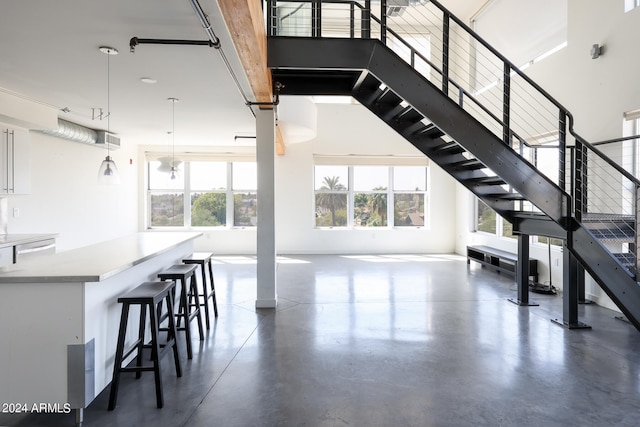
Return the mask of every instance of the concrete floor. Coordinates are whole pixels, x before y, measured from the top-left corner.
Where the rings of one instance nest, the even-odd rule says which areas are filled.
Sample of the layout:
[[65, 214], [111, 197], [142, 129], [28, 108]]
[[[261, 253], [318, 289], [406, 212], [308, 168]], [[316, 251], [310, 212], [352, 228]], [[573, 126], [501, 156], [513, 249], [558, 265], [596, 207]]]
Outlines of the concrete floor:
[[[182, 347], [184, 377], [176, 379], [170, 355], [163, 359], [165, 407], [157, 410], [151, 372], [136, 382], [132, 374], [123, 376], [116, 411], [107, 411], [108, 388], [85, 410], [83, 426], [151, 426], [156, 427], [271, 426], [637, 426], [640, 409], [640, 333], [628, 323], [615, 319], [617, 313], [592, 304], [581, 306], [580, 320], [593, 326], [592, 330], [567, 330], [549, 320], [562, 317], [562, 296], [530, 294], [539, 307], [519, 307], [506, 300], [516, 295], [513, 281], [457, 256], [438, 255], [338, 256], [282, 256], [278, 271], [278, 310], [255, 310], [255, 260], [250, 257], [218, 257], [214, 266], [220, 315], [203, 342], [194, 341], [194, 359], [187, 361]], [[0, 426], [74, 426], [74, 414], [16, 415], [0, 414]]]

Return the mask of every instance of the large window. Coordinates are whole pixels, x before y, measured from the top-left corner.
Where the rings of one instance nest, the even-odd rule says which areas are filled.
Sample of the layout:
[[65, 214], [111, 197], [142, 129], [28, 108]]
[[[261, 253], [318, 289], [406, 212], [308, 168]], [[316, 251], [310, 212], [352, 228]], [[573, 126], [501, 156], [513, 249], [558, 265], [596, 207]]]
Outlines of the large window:
[[625, 13], [630, 11], [640, 6], [640, 0], [625, 0]]
[[315, 210], [315, 227], [387, 228], [392, 227], [421, 227], [425, 225], [428, 167], [422, 166], [351, 165], [316, 165], [314, 172]]
[[153, 160], [147, 162], [148, 181], [148, 213], [147, 224], [149, 228], [172, 227], [180, 228], [201, 227], [256, 227], [257, 209], [257, 178], [256, 163], [252, 161], [187, 161], [179, 165], [179, 173], [174, 179], [170, 178], [165, 162]]

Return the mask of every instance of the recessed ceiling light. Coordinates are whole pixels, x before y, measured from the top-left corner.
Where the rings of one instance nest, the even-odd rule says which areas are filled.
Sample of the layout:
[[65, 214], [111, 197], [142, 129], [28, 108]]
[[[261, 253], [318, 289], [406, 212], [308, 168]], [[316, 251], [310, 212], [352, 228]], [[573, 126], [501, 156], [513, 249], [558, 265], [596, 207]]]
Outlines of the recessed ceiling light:
[[149, 84], [153, 84], [157, 83], [157, 80], [149, 77], [143, 77], [139, 79], [141, 82]]

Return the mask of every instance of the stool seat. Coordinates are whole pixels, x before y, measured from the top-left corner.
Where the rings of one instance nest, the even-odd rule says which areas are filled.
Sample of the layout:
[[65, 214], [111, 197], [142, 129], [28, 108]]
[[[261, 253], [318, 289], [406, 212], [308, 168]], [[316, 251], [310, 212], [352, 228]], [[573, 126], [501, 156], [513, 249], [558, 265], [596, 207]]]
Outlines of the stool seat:
[[[158, 273], [159, 280], [175, 280], [181, 284], [181, 289], [179, 298], [178, 311], [175, 315], [178, 319], [178, 330], [184, 330], [186, 339], [187, 355], [188, 359], [192, 359], [191, 333], [190, 322], [195, 318], [198, 323], [200, 341], [204, 340], [204, 335], [200, 305], [198, 299], [198, 291], [194, 273], [198, 265], [176, 264]], [[179, 325], [184, 318], [185, 323], [183, 327]]]
[[[174, 358], [176, 373], [178, 377], [182, 377], [178, 348], [176, 341], [177, 334], [173, 309], [173, 294], [176, 286], [174, 281], [165, 281], [161, 282], [145, 282], [117, 299], [122, 305], [122, 311], [116, 350], [113, 375], [111, 386], [108, 409], [113, 410], [116, 405], [120, 376], [121, 372], [136, 372], [136, 378], [140, 378], [142, 371], [153, 371], [155, 379], [157, 408], [163, 408], [163, 395], [160, 371], [160, 360], [167, 351], [172, 350]], [[125, 351], [125, 344], [129, 312], [131, 305], [140, 305], [140, 311], [138, 337]], [[166, 341], [162, 346], [159, 340], [160, 324], [165, 318], [168, 319], [168, 328], [162, 329], [168, 332]], [[137, 349], [136, 366], [122, 366], [123, 361]], [[143, 348], [151, 348], [151, 366], [143, 366]], [[151, 339], [149, 343], [144, 344], [147, 312], [149, 313], [149, 322], [151, 330]], [[167, 311], [163, 316], [162, 309], [162, 301], [166, 301]]]
[[160, 276], [167, 277], [172, 276], [172, 279], [181, 279], [183, 276], [193, 274], [197, 267], [196, 265], [176, 264], [164, 270], [157, 275]]
[[119, 303], [127, 302], [132, 303], [143, 303], [149, 300], [155, 303], [159, 302], [163, 298], [175, 287], [175, 282], [171, 281], [164, 281], [160, 282], [145, 282], [127, 293], [121, 297], [117, 298]]
[[195, 263], [204, 262], [210, 261], [210, 260], [213, 255], [212, 253], [200, 252], [195, 252], [190, 255], [186, 257], [182, 260], [184, 263], [191, 262]]
[[[202, 306], [204, 307], [206, 324], [207, 329], [210, 329], [209, 299], [211, 299], [213, 303], [214, 313], [215, 317], [218, 317], [217, 301], [216, 296], [211, 259], [213, 255], [212, 253], [204, 252], [196, 252], [182, 259], [184, 264], [195, 264], [200, 266], [202, 277], [202, 292], [200, 296], [202, 299]], [[210, 290], [207, 289], [206, 271], [208, 270], [210, 279]]]

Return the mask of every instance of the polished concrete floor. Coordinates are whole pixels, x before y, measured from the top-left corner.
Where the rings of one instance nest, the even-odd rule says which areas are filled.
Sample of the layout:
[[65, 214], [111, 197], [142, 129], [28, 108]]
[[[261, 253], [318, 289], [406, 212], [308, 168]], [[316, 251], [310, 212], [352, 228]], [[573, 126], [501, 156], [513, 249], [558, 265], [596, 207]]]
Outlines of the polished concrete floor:
[[[255, 310], [255, 259], [248, 257], [217, 257], [214, 265], [220, 314], [202, 343], [195, 340], [194, 359], [183, 362], [184, 377], [176, 379], [169, 355], [163, 361], [165, 408], [156, 409], [152, 373], [137, 381], [132, 376], [123, 376], [116, 411], [107, 411], [108, 388], [84, 412], [84, 426], [208, 427], [213, 426], [635, 426], [640, 425], [640, 334], [631, 324], [615, 319], [616, 313], [593, 304], [581, 306], [580, 320], [594, 327], [590, 330], [567, 330], [549, 320], [562, 317], [562, 296], [530, 294], [539, 307], [520, 307], [506, 300], [516, 295], [513, 281], [453, 255], [321, 256], [282, 256], [278, 269], [278, 310]], [[74, 414], [14, 416], [0, 413], [0, 426], [74, 426]]]

